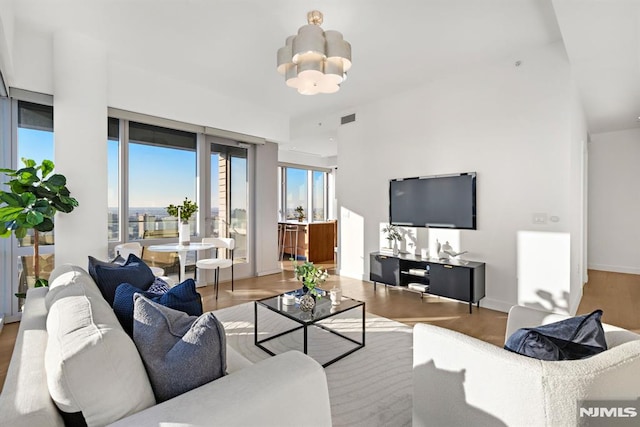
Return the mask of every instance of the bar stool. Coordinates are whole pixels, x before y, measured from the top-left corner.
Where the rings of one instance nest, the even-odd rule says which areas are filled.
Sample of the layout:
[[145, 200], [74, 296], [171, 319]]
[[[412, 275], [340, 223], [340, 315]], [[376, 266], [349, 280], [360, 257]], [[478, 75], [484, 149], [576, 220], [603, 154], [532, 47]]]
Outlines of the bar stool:
[[283, 228], [282, 237], [282, 242], [280, 258], [283, 259], [284, 255], [286, 249], [293, 249], [293, 252], [287, 252], [294, 257], [293, 258], [297, 260], [298, 248], [298, 234], [299, 226], [290, 224], [285, 224]]

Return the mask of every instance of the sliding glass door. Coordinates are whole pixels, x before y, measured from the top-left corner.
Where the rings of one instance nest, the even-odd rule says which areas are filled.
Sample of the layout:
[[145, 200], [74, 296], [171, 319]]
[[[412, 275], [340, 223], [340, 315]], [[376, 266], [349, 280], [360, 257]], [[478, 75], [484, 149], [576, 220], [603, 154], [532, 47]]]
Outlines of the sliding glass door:
[[249, 263], [249, 232], [250, 228], [249, 191], [249, 149], [229, 140], [230, 146], [219, 142], [219, 138], [213, 138], [216, 142], [209, 142], [210, 152], [210, 169], [211, 173], [210, 186], [211, 215], [207, 222], [208, 235], [216, 237], [230, 237], [234, 239], [236, 247], [234, 256], [237, 263]]

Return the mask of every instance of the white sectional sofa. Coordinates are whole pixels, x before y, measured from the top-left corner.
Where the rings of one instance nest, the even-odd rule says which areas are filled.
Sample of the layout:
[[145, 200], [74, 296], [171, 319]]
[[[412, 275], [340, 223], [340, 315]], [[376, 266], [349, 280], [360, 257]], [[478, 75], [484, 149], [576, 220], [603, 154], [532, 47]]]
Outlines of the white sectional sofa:
[[[454, 331], [427, 324], [418, 324], [414, 327], [413, 370], [413, 426], [569, 426], [582, 425], [584, 420], [578, 420], [578, 400], [608, 400], [617, 399], [635, 401], [640, 395], [640, 335], [614, 326], [603, 324], [608, 350], [586, 359], [565, 361], [546, 361], [529, 358]], [[520, 306], [513, 306], [509, 313], [506, 334], [506, 339], [518, 329], [534, 327], [566, 319], [568, 317]]]
[[[200, 425], [249, 426], [254, 425], [295, 426], [308, 425], [331, 426], [331, 414], [326, 378], [323, 368], [314, 360], [300, 352], [293, 351], [253, 364], [231, 348], [227, 348], [228, 375], [157, 405], [143, 364], [133, 342], [124, 331], [88, 273], [79, 267], [66, 265], [58, 268], [51, 274], [51, 288], [29, 289], [14, 350], [0, 400], [0, 424], [9, 426], [63, 426], [64, 421], [52, 397], [67, 412], [81, 412], [89, 425], [103, 425], [113, 423], [119, 426]], [[312, 396], [313, 404], [307, 417], [292, 409], [302, 396]], [[74, 309], [67, 308], [72, 300]]]

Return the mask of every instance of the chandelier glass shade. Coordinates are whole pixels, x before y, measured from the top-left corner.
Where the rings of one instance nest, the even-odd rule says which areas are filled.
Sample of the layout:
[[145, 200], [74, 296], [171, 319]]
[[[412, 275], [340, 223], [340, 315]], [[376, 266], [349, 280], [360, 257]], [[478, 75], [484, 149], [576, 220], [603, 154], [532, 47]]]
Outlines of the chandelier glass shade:
[[351, 67], [351, 44], [344, 40], [340, 32], [331, 30], [325, 31], [320, 27], [323, 20], [322, 12], [312, 11], [307, 14], [308, 24], [299, 28], [297, 35], [288, 36], [284, 46], [277, 51], [277, 69], [279, 73], [285, 76], [286, 83], [289, 87], [296, 88], [300, 94], [313, 95], [320, 93], [334, 93], [338, 91], [342, 82], [346, 79], [347, 72]]

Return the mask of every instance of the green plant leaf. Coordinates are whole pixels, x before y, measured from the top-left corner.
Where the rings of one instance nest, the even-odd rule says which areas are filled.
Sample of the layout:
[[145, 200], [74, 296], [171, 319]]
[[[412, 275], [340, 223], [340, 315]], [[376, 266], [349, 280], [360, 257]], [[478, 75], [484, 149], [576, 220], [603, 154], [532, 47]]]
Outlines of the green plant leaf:
[[34, 160], [22, 157], [21, 160], [27, 168], [33, 168], [36, 166], [36, 162]]
[[42, 287], [46, 287], [48, 286], [48, 282], [46, 279], [38, 278], [35, 282], [34, 287], [37, 288]]
[[54, 229], [54, 225], [53, 221], [49, 218], [44, 218], [42, 222], [42, 223], [39, 224], [34, 226], [35, 229], [41, 232], [46, 232], [50, 231]]
[[54, 163], [50, 160], [48, 160], [44, 159], [41, 166], [42, 173], [42, 177], [45, 178], [54, 170]]
[[21, 194], [21, 198], [22, 206], [25, 207], [29, 206], [35, 203], [36, 201], [36, 196], [32, 193], [30, 192], [26, 192]]
[[12, 169], [4, 168], [0, 168], [0, 172], [5, 174], [8, 176], [16, 176], [16, 171]]
[[56, 192], [50, 190], [44, 186], [37, 186], [39, 187], [35, 187], [33, 191], [37, 198], [42, 199], [49, 199], [56, 196]]
[[18, 195], [11, 193], [4, 192], [0, 192], [0, 200], [5, 203], [9, 206], [16, 207], [23, 207], [22, 200]]
[[58, 190], [66, 185], [66, 179], [63, 175], [57, 174], [53, 174], [50, 178], [43, 182], [45, 186], [53, 191], [60, 191]]
[[22, 213], [24, 208], [20, 207], [5, 206], [0, 208], [0, 222], [6, 222], [13, 221], [17, 219], [20, 213]]
[[40, 224], [44, 221], [44, 217], [42, 213], [37, 211], [32, 211], [27, 212], [27, 224], [28, 224], [34, 227]]
[[21, 194], [27, 191], [29, 191], [30, 187], [31, 186], [25, 185], [21, 183], [16, 179], [17, 180], [13, 180], [8, 183], [10, 187], [12, 192], [16, 194]]
[[17, 178], [20, 183], [27, 186], [32, 185], [40, 181], [39, 177], [37, 175], [37, 170], [32, 167], [28, 168], [24, 168], [17, 171]]
[[23, 293], [15, 293], [14, 295], [18, 298], [22, 298], [22, 299], [26, 298], [26, 293], [22, 292]]
[[3, 224], [0, 224], [0, 238], [6, 238], [10, 237], [11, 233], [11, 230], [6, 228], [7, 227]]
[[23, 227], [19, 227], [15, 229], [14, 228], [14, 233], [16, 237], [16, 238], [20, 239], [24, 238], [27, 234], [28, 229]]
[[63, 202], [60, 198], [56, 196], [51, 201], [52, 206], [57, 210], [64, 213], [68, 213], [74, 210], [74, 206]]

